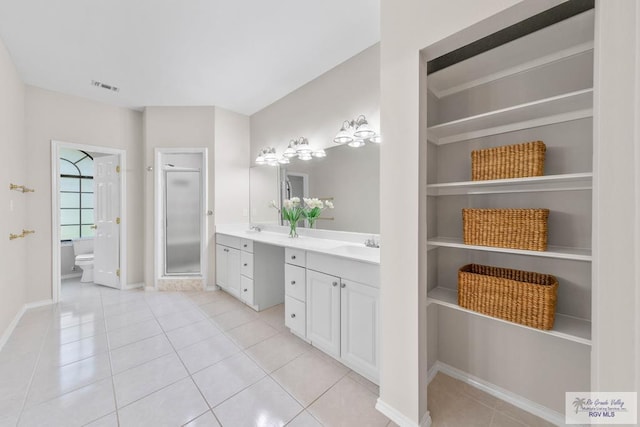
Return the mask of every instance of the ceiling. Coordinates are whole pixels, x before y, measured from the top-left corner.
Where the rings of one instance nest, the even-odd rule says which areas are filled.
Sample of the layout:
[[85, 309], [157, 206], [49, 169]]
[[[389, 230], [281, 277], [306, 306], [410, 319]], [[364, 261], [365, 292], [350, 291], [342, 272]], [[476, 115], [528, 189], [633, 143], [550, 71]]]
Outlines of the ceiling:
[[[114, 105], [139, 109], [145, 106], [177, 106], [214, 105], [247, 115], [256, 112], [379, 41], [379, 0], [93, 0], [0, 0], [0, 37], [8, 49], [25, 83]], [[120, 88], [117, 93], [90, 85], [93, 79]]]

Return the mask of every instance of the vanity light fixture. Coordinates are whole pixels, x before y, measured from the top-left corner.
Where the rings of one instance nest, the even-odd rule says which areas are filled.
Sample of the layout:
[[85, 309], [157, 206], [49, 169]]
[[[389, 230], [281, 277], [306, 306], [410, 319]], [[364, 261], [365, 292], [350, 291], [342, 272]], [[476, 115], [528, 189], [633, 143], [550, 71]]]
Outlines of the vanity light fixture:
[[364, 146], [367, 141], [374, 143], [381, 143], [381, 137], [369, 124], [365, 116], [361, 115], [354, 120], [348, 120], [344, 121], [340, 130], [336, 135], [333, 140], [337, 144], [345, 144], [355, 148]]
[[255, 161], [257, 165], [267, 164], [272, 165], [274, 161], [277, 164], [278, 159], [276, 153], [275, 148], [271, 147], [266, 147], [261, 150], [258, 155]]
[[290, 141], [288, 146], [280, 157], [277, 156], [275, 149], [276, 148], [270, 147], [263, 148], [259, 153], [255, 161], [257, 165], [261, 165], [265, 164], [273, 166], [289, 164], [292, 158], [297, 157], [301, 160], [307, 161], [313, 158], [321, 158], [326, 157], [326, 153], [324, 149], [315, 149], [311, 147], [307, 138], [303, 137], [299, 137], [298, 139], [293, 139]]

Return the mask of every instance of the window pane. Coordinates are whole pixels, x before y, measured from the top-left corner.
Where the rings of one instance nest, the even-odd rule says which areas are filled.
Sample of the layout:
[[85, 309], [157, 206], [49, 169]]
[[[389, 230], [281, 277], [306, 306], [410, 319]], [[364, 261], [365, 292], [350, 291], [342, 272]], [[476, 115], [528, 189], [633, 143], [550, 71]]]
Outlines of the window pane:
[[93, 179], [82, 179], [82, 192], [93, 192]]
[[61, 209], [61, 224], [70, 224], [75, 225], [80, 224], [80, 209]]
[[92, 226], [88, 225], [83, 225], [82, 227], [81, 225], [82, 233], [82, 237], [94, 237], [94, 234], [95, 230], [90, 227]]
[[93, 209], [82, 209], [81, 218], [81, 224], [87, 224], [91, 225], [94, 224], [94, 220]]
[[71, 163], [63, 159], [61, 159], [60, 164], [60, 174], [63, 175], [72, 175], [77, 176], [79, 173], [77, 168]]
[[93, 176], [94, 174], [93, 160], [91, 158], [87, 157], [82, 160], [76, 164], [80, 170], [81, 174], [84, 176]]
[[72, 191], [79, 192], [80, 190], [80, 185], [79, 187], [80, 180], [76, 178], [60, 178], [60, 191]]
[[61, 240], [66, 240], [75, 239], [79, 237], [80, 230], [80, 226], [61, 226]]
[[79, 208], [80, 198], [78, 193], [60, 193], [60, 208]]
[[92, 193], [82, 193], [81, 198], [82, 196], [82, 207], [85, 208], [94, 208], [94, 194]]
[[86, 154], [80, 151], [75, 149], [65, 148], [60, 148], [60, 158], [63, 158], [68, 160], [73, 163], [77, 162], [77, 161], [86, 156]]

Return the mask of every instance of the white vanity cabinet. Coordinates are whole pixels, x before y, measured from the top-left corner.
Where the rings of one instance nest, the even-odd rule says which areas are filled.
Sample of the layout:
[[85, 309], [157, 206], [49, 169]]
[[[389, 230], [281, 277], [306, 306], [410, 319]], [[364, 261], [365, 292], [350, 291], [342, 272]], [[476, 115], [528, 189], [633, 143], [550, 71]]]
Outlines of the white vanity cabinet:
[[229, 236], [222, 236], [222, 238], [218, 237], [216, 248], [216, 284], [230, 294], [236, 297], [240, 296], [241, 279], [240, 268], [241, 259], [240, 252], [240, 239]]
[[282, 284], [284, 277], [283, 263], [284, 257], [284, 251], [282, 247], [255, 242], [251, 240], [222, 234], [216, 234], [217, 243], [216, 248], [216, 284], [255, 310], [260, 311], [284, 302], [284, 291]]
[[306, 259], [306, 338], [316, 347], [338, 359], [357, 372], [377, 383], [379, 375], [379, 266], [308, 251]]
[[305, 252], [289, 248], [285, 248], [285, 275], [284, 279], [285, 297], [285, 326], [289, 328], [292, 332], [306, 340], [306, 273], [305, 262], [306, 256]]

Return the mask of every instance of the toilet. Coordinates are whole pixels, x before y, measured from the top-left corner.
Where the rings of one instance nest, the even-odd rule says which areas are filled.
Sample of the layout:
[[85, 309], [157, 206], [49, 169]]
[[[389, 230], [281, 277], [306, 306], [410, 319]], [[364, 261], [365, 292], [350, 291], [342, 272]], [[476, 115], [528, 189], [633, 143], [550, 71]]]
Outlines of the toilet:
[[93, 282], [94, 256], [93, 252], [94, 250], [94, 238], [88, 238], [84, 239], [72, 240], [75, 257], [75, 265], [81, 268], [83, 272], [80, 282]]

